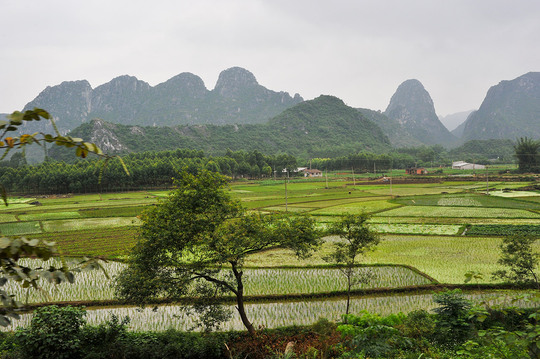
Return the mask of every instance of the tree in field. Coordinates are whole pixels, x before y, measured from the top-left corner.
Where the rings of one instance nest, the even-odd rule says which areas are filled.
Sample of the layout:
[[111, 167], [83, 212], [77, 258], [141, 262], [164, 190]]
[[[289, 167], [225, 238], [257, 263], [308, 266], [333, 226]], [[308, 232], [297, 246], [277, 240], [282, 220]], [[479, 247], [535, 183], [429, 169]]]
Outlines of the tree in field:
[[243, 265], [247, 255], [277, 246], [293, 249], [299, 257], [307, 256], [312, 249], [319, 244], [319, 236], [313, 221], [305, 217], [287, 217], [270, 215], [246, 214], [238, 201], [232, 199], [229, 192], [225, 191], [226, 177], [202, 169], [196, 176], [183, 171], [176, 181], [177, 188], [163, 201], [143, 214], [139, 241], [131, 254], [127, 268], [117, 279], [117, 295], [138, 304], [146, 304], [158, 297], [180, 300], [186, 297], [202, 299], [195, 304], [206, 327], [216, 326], [223, 317], [215, 304], [221, 293], [232, 293], [236, 298], [236, 308], [245, 327], [251, 334], [256, 331], [245, 313], [244, 299]]
[[334, 263], [342, 265], [339, 269], [346, 278], [347, 282], [347, 293], [346, 314], [349, 314], [350, 304], [350, 296], [352, 288], [356, 285], [367, 282], [372, 276], [372, 272], [361, 272], [356, 266], [360, 257], [368, 250], [373, 250], [376, 245], [380, 242], [379, 236], [368, 228], [367, 224], [368, 216], [364, 214], [359, 215], [353, 214], [346, 214], [337, 222], [333, 223], [329, 229], [330, 234], [338, 235], [341, 241], [334, 243], [334, 248], [330, 255], [324, 258], [328, 262]]
[[534, 251], [533, 246], [537, 239], [535, 236], [525, 235], [515, 235], [510, 237], [504, 238], [500, 246], [501, 252], [501, 257], [497, 262], [508, 269], [495, 271], [493, 274], [494, 277], [517, 283], [532, 283], [540, 290], [539, 276], [537, 272], [539, 263], [540, 253]]
[[[21, 264], [18, 260], [22, 257], [33, 257], [45, 261], [57, 253], [54, 244], [34, 239], [30, 240], [23, 237], [0, 237], [0, 325], [5, 326], [9, 325], [11, 320], [20, 317], [17, 313], [23, 305], [16, 301], [14, 296], [1, 288], [10, 280], [20, 282], [23, 288], [39, 288], [39, 279], [41, 278], [57, 284], [64, 282], [74, 282], [73, 272], [85, 269], [92, 269], [101, 268], [100, 264], [93, 260], [85, 260], [81, 262], [74, 268], [69, 268], [65, 262], [60, 269], [52, 266], [48, 268], [33, 268]], [[17, 137], [9, 136], [10, 133], [14, 133], [26, 122], [31, 121], [50, 120], [56, 130], [50, 114], [44, 110], [35, 108], [24, 112], [17, 111], [7, 116], [8, 121], [0, 121], [0, 150], [4, 151], [0, 159], [4, 159], [10, 151], [20, 149], [24, 150], [25, 146], [34, 143], [41, 145], [46, 142], [70, 148], [75, 148], [77, 156], [85, 158], [91, 152], [108, 160], [110, 157], [103, 154], [101, 150], [93, 143], [85, 142], [81, 139], [60, 135], [57, 130], [55, 135], [42, 133], [22, 134]], [[9, 203], [4, 186], [0, 182], [0, 194], [6, 207]], [[15, 178], [14, 181], [20, 181], [20, 178]]]
[[527, 137], [520, 137], [514, 147], [515, 152], [515, 156], [518, 160], [518, 166], [520, 172], [537, 172], [540, 168], [540, 160], [539, 156], [538, 151], [540, 147], [540, 142]]

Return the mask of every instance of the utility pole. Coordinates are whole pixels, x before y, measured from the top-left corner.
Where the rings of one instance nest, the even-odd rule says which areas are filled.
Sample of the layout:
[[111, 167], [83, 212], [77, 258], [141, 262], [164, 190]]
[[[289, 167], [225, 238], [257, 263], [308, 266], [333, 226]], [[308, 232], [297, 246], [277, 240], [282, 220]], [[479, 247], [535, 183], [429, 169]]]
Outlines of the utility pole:
[[390, 175], [390, 193], [391, 197], [393, 196], [392, 193], [392, 175], [393, 165], [393, 161], [391, 162]]
[[288, 195], [287, 182], [288, 184], [289, 175], [288, 168], [287, 170], [286, 168], [287, 174], [285, 181], [285, 198], [286, 212], [288, 212]]
[[325, 169], [326, 177], [325, 175], [326, 179], [326, 187], [324, 188], [328, 189], [328, 172], [327, 168]]
[[486, 194], [489, 195], [489, 182], [488, 173], [489, 175], [488, 171], [488, 167], [487, 165], [485, 166], [486, 170]]

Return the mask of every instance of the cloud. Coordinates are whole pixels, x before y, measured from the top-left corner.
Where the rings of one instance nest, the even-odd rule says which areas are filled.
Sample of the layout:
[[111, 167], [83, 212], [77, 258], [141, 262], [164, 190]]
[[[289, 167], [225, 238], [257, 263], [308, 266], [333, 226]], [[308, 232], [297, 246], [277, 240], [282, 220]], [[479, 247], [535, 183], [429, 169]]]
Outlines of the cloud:
[[129, 74], [155, 85], [181, 72], [191, 72], [203, 78], [208, 88], [213, 88], [220, 71], [232, 66], [242, 66], [253, 72], [261, 84], [271, 89], [298, 92], [307, 99], [326, 94], [338, 96], [350, 105], [384, 110], [397, 86], [406, 79], [417, 78], [431, 94], [439, 113], [446, 114], [478, 107], [490, 86], [530, 71], [539, 71], [540, 48], [535, 46], [540, 35], [540, 23], [537, 18], [540, 8], [538, 1], [464, 0], [438, 1], [426, 0], [348, 1], [220, 0], [182, 1], [100, 0], [83, 2], [63, 0], [24, 1], [0, 0], [4, 20], [0, 25], [0, 111], [6, 112], [21, 108], [47, 86], [70, 80], [87, 79], [95, 87], [123, 74]]

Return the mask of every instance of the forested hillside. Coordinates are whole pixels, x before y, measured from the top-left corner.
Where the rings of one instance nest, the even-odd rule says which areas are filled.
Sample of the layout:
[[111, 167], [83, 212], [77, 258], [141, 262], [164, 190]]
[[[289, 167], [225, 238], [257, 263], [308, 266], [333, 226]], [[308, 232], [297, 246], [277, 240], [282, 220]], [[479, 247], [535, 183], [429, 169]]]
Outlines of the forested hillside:
[[510, 139], [514, 140], [519, 137], [526, 136], [536, 138], [540, 137], [540, 72], [531, 72], [510, 81], [502, 81], [497, 85], [490, 88], [480, 108], [469, 116], [463, 128], [463, 136], [464, 140], [475, 139]]
[[[95, 142], [106, 152], [123, 154], [134, 152], [169, 150], [180, 148], [187, 148], [195, 150], [201, 150], [210, 155], [223, 155], [227, 149], [248, 151], [257, 150], [270, 155], [286, 153], [305, 159], [316, 157], [331, 157], [359, 151], [383, 152], [390, 151], [391, 143], [378, 126], [364, 117], [359, 111], [345, 105], [340, 99], [330, 96], [321, 96], [313, 100], [303, 102], [285, 111], [264, 124], [246, 125], [187, 125], [172, 127], [133, 126], [114, 124], [99, 120], [84, 124], [71, 132], [72, 137], [87, 138]], [[50, 158], [69, 160], [70, 156], [64, 156], [60, 150], [52, 149], [49, 153]]]
[[389, 139], [393, 147], [403, 147], [420, 146], [425, 143], [415, 138], [403, 128], [397, 120], [390, 118], [380, 111], [375, 111], [373, 110], [360, 108], [359, 111], [368, 119], [378, 125]]
[[472, 140], [468, 141], [461, 146], [453, 149], [448, 152], [448, 156], [455, 161], [462, 160], [475, 163], [484, 162], [488, 160], [497, 160], [506, 163], [510, 163], [514, 161], [514, 148], [515, 142], [508, 139], [495, 139], [493, 140]]

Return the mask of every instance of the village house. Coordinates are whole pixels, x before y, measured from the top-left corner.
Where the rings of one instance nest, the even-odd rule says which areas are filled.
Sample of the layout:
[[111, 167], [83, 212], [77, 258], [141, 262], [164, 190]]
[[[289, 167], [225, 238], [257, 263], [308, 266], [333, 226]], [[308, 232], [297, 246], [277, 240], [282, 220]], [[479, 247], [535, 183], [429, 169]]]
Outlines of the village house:
[[321, 171], [317, 169], [305, 169], [301, 171], [304, 175], [304, 177], [322, 177], [322, 171]]

